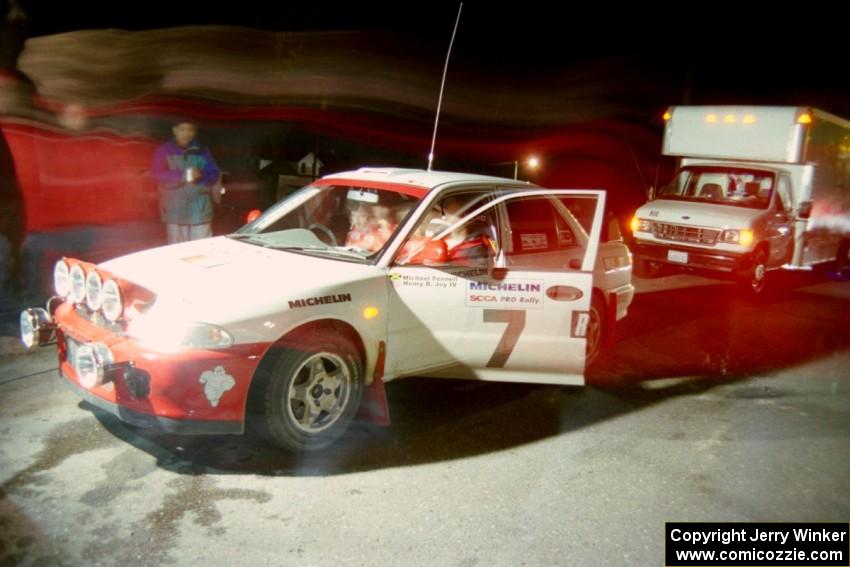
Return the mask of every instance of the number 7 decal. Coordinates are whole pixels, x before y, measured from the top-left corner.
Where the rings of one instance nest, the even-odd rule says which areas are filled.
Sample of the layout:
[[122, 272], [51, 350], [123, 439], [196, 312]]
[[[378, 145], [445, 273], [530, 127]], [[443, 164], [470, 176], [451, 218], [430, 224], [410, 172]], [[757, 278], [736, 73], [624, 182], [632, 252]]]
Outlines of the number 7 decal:
[[505, 310], [485, 309], [483, 312], [483, 321], [489, 323], [507, 323], [507, 326], [495, 350], [486, 366], [490, 368], [503, 368], [516, 345], [521, 334], [524, 329], [526, 321], [526, 312], [523, 310]]

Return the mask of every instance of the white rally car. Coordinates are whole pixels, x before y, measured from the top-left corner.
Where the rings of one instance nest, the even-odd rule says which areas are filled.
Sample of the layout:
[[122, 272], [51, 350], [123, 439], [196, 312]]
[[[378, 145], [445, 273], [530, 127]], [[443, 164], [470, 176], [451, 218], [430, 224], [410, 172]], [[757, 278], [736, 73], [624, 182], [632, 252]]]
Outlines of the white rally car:
[[514, 180], [455, 173], [367, 168], [320, 178], [231, 235], [146, 250], [96, 265], [65, 257], [53, 270], [56, 293], [45, 309], [27, 309], [21, 316], [22, 339], [28, 347], [57, 340], [61, 374], [85, 400], [131, 424], [176, 433], [243, 433], [246, 422], [274, 444], [295, 450], [320, 448], [337, 438], [357, 414], [388, 424], [384, 382], [411, 375], [554, 384], [583, 384], [585, 363], [595, 356], [612, 322], [623, 317], [633, 296], [630, 255], [618, 234], [609, 239], [602, 191], [542, 189]]

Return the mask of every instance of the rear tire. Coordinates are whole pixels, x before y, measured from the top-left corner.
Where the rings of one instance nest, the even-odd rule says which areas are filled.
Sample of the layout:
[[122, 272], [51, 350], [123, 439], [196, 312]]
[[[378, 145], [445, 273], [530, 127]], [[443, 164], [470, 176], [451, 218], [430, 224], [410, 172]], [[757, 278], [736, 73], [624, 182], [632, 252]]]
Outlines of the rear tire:
[[286, 344], [281, 348], [274, 349], [258, 370], [249, 400], [249, 416], [251, 428], [272, 445], [297, 452], [321, 449], [332, 443], [347, 429], [358, 410], [363, 391], [363, 364], [359, 351], [349, 338], [339, 335], [322, 335], [314, 332], [303, 340]]

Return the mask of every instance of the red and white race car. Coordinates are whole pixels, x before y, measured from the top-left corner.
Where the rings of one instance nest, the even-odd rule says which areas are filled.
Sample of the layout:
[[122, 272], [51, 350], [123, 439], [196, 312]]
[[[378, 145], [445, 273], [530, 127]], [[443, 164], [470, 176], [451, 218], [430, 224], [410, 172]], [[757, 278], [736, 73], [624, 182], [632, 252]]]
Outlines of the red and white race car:
[[322, 448], [339, 436], [358, 413], [388, 423], [384, 382], [411, 375], [554, 384], [583, 384], [585, 363], [596, 355], [612, 323], [625, 315], [633, 294], [630, 253], [619, 237], [608, 238], [604, 191], [543, 189], [512, 180], [464, 174], [395, 169], [364, 169], [320, 178], [231, 235], [146, 250], [96, 265], [65, 257], [54, 269], [55, 296], [45, 309], [28, 309], [21, 314], [22, 339], [29, 348], [57, 340], [61, 375], [85, 400], [133, 425], [186, 434], [243, 433], [246, 422], [276, 445], [295, 450]]

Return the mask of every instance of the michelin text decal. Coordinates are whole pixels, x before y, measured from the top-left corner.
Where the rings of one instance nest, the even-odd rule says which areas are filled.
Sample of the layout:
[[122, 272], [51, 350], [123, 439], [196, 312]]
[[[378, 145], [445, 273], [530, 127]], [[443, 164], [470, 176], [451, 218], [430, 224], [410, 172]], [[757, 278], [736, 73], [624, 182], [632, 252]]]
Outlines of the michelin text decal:
[[320, 297], [311, 297], [311, 298], [289, 301], [289, 308], [292, 309], [301, 308], [311, 306], [321, 305], [345, 302], [352, 302], [351, 294], [345, 294], [339, 294]]
[[496, 282], [481, 282], [469, 281], [466, 296], [466, 305], [472, 307], [497, 307], [505, 309], [539, 309], [543, 307], [543, 282], [539, 280], [505, 280]]

